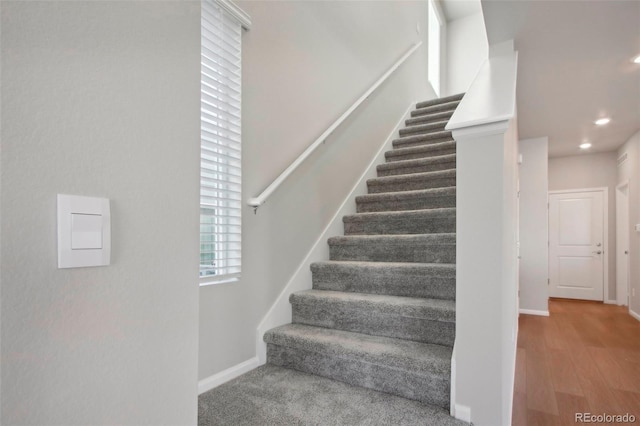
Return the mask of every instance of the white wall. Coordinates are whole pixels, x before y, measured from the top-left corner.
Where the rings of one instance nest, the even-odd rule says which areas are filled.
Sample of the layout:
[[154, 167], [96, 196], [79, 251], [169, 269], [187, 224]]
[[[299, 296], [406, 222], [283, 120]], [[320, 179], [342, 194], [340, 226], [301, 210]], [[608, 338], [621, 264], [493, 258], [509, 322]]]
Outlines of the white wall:
[[635, 314], [640, 315], [640, 233], [635, 231], [634, 224], [640, 224], [640, 131], [638, 131], [617, 151], [617, 158], [627, 153], [627, 159], [618, 167], [617, 182], [622, 183], [629, 180], [629, 218], [630, 224], [629, 228], [631, 233], [629, 242], [630, 276], [630, 300], [629, 307]]
[[[1, 255], [2, 327], [2, 424], [154, 424], [195, 424], [197, 420], [198, 234], [199, 105], [199, 4], [191, 2], [3, 2], [1, 27], [2, 179]], [[56, 193], [110, 197], [112, 214], [112, 265], [105, 267], [60, 270], [56, 266]]]
[[[423, 40], [423, 46], [272, 195], [256, 214], [247, 206], [243, 211], [243, 274], [238, 283], [202, 287], [200, 291], [200, 353], [199, 378], [203, 379], [256, 356], [256, 328], [379, 148], [411, 102], [435, 97], [427, 84], [426, 2], [248, 2], [238, 3], [252, 18], [252, 30], [243, 34], [243, 199], [255, 197], [390, 67], [416, 41]], [[419, 37], [415, 32], [418, 21], [423, 29]]]
[[548, 313], [548, 216], [547, 203], [548, 181], [548, 138], [543, 138], [528, 139], [519, 141], [519, 151], [523, 159], [519, 169], [520, 187], [519, 209], [520, 251], [519, 278], [520, 294], [520, 309], [540, 313]]
[[[509, 424], [511, 415], [517, 322], [516, 221], [517, 143], [517, 126], [513, 120], [499, 133], [482, 134], [472, 137], [454, 136], [458, 144], [457, 207], [457, 234], [456, 339], [456, 384], [456, 417], [481, 425]], [[460, 412], [468, 412], [471, 417], [461, 416]]]
[[604, 153], [588, 154], [564, 157], [549, 158], [549, 190], [560, 190], [603, 187], [608, 187], [608, 261], [609, 265], [608, 284], [608, 301], [615, 301], [616, 293], [615, 279], [616, 273], [615, 263], [616, 247], [615, 212], [615, 189], [617, 181], [616, 151]]
[[483, 62], [487, 59], [489, 50], [482, 12], [480, 12], [466, 17], [447, 22], [447, 72], [445, 96], [466, 92]]
[[517, 190], [518, 170], [517, 163], [518, 141], [516, 109], [516, 85], [518, 53], [506, 54], [489, 58], [483, 65], [471, 87], [447, 125], [457, 143], [457, 178], [456, 313], [456, 339], [452, 364], [452, 410], [456, 418], [478, 425], [510, 424], [513, 396], [518, 309], [517, 236]]

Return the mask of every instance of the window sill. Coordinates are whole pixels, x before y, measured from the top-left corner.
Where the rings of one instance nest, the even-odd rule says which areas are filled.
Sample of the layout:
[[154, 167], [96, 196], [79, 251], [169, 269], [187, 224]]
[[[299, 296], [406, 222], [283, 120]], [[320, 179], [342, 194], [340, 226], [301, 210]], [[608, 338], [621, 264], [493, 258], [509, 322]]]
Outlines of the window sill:
[[214, 285], [235, 283], [239, 281], [240, 277], [232, 277], [230, 278], [218, 280], [211, 280], [206, 278], [202, 278], [200, 281], [199, 286], [202, 287]]

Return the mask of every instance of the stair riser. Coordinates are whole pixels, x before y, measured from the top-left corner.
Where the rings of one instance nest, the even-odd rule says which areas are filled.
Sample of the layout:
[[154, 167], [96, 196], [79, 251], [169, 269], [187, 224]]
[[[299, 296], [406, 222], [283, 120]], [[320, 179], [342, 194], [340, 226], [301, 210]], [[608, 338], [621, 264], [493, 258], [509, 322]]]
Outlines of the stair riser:
[[414, 153], [410, 153], [399, 155], [393, 151], [389, 151], [388, 153], [385, 153], [386, 161], [391, 162], [414, 159], [427, 158], [433, 157], [452, 154], [456, 154], [456, 150], [454, 146], [453, 148], [449, 148], [437, 150], [433, 150], [422, 152]]
[[463, 97], [465, 93], [461, 93], [457, 94], [438, 98], [426, 101], [417, 102], [416, 107], [418, 109], [428, 107], [436, 105], [440, 105], [453, 102], [459, 103]]
[[400, 137], [403, 137], [417, 135], [425, 135], [436, 132], [441, 132], [445, 130], [446, 122], [441, 123], [423, 124], [422, 125], [406, 127], [399, 130]]
[[411, 112], [411, 117], [417, 117], [435, 113], [446, 111], [455, 111], [458, 104], [458, 102], [453, 103], [448, 103], [421, 108], [416, 109]]
[[390, 313], [379, 311], [368, 306], [356, 306], [346, 303], [322, 303], [314, 300], [314, 303], [292, 303], [293, 323], [322, 327], [379, 336], [396, 338], [448, 346], [453, 346], [455, 334], [455, 323], [407, 316], [394, 315]]
[[427, 146], [447, 142], [454, 142], [456, 141], [449, 136], [445, 136], [443, 137], [430, 139], [416, 138], [415, 140], [411, 139], [407, 140], [399, 139], [393, 140], [392, 145], [393, 149], [411, 148], [421, 146]]
[[456, 169], [456, 163], [455, 159], [451, 161], [427, 164], [423, 165], [419, 165], [408, 167], [386, 169], [382, 169], [379, 165], [377, 172], [378, 177], [392, 176], [417, 173], [429, 172]]
[[329, 355], [296, 348], [289, 348], [272, 344], [267, 344], [267, 362], [271, 364], [325, 377], [354, 385], [377, 390], [449, 409], [450, 380], [447, 374], [447, 377], [426, 374], [422, 375], [393, 368], [352, 359]]
[[405, 126], [412, 126], [431, 123], [441, 121], [446, 121], [452, 116], [454, 111], [446, 111], [438, 113], [430, 114], [418, 117], [405, 120]]
[[455, 277], [436, 277], [428, 275], [420, 276], [413, 275], [404, 276], [400, 275], [390, 276], [374, 272], [361, 272], [357, 274], [337, 271], [313, 271], [313, 289], [324, 290], [399, 296], [455, 300]]
[[358, 213], [375, 212], [398, 211], [419, 210], [437, 208], [448, 208], [456, 206], [456, 197], [454, 193], [450, 195], [436, 196], [390, 200], [385, 200], [370, 202], [364, 202], [356, 201], [356, 208]]
[[381, 235], [404, 234], [419, 234], [442, 233], [455, 233], [456, 221], [455, 215], [450, 217], [426, 218], [413, 218], [409, 220], [398, 219], [392, 220], [386, 218], [382, 219], [354, 222], [344, 222], [344, 231], [345, 235]]
[[411, 179], [399, 182], [378, 182], [376, 181], [368, 183], [368, 192], [371, 194], [379, 193], [398, 192], [436, 188], [450, 187], [456, 185], [456, 181], [455, 177], [438, 178], [430, 177], [429, 178], [419, 179]]
[[421, 244], [417, 243], [394, 244], [394, 245], [368, 241], [356, 244], [342, 244], [336, 245], [330, 244], [330, 260], [344, 260], [384, 262], [438, 263], [455, 263], [455, 256], [456, 252], [454, 244], [446, 245], [442, 244], [438, 245]]

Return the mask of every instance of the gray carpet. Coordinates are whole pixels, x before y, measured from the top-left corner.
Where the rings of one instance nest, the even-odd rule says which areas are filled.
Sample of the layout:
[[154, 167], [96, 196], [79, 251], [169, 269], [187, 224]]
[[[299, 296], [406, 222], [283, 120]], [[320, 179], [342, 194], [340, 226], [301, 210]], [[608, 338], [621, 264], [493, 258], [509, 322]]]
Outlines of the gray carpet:
[[424, 405], [418, 402], [325, 378], [271, 365], [265, 365], [206, 393], [199, 396], [199, 426], [220, 425], [230, 426], [255, 425], [426, 425], [440, 426], [465, 424], [450, 417], [445, 410]]
[[264, 336], [267, 347], [267, 363], [328, 378], [417, 401], [447, 410], [450, 403], [451, 354], [455, 338], [455, 296], [456, 216], [455, 201], [456, 167], [455, 142], [445, 126], [463, 95], [455, 96], [419, 103], [392, 144], [393, 149], [385, 153], [385, 163], [377, 166], [377, 177], [367, 180], [368, 194], [356, 198], [357, 213], [343, 217], [345, 235], [328, 238], [329, 260], [312, 264], [312, 290], [291, 294], [292, 323], [268, 331]]
[[312, 264], [312, 290], [291, 294], [292, 323], [265, 332], [267, 365], [200, 397], [200, 424], [381, 424], [440, 425], [457, 424], [449, 415], [452, 347], [455, 339], [456, 173], [456, 146], [451, 134], [444, 129], [462, 95], [450, 97], [419, 103], [385, 156], [386, 163], [377, 167], [377, 177], [367, 181], [368, 194], [356, 197], [356, 214], [343, 217], [345, 235], [328, 238], [329, 260]]

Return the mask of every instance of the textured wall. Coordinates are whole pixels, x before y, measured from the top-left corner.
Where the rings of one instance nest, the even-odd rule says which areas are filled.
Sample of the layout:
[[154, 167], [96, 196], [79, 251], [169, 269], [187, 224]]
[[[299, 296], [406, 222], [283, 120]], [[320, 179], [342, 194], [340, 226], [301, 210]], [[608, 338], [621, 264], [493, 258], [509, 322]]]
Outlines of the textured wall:
[[[411, 102], [434, 97], [427, 84], [426, 28], [427, 11], [425, 2], [322, 2], [243, 2], [237, 2], [252, 18], [252, 29], [243, 36], [243, 199], [254, 198], [390, 67], [415, 41], [424, 40], [424, 45], [374, 94], [278, 189], [256, 214], [247, 206], [243, 211], [243, 272], [240, 282], [202, 287], [200, 291], [200, 379], [204, 378], [256, 356], [256, 328], [379, 148]], [[422, 29], [420, 36], [416, 32], [417, 22]]]
[[548, 213], [547, 206], [548, 184], [548, 138], [538, 138], [519, 141], [519, 151], [524, 160], [520, 166], [520, 199], [519, 212], [520, 220], [519, 224], [520, 234], [520, 268], [519, 272], [520, 300], [520, 309], [548, 312]]
[[[199, 4], [194, 2], [18, 2], [2, 1], [2, 133], [1, 244], [2, 296], [2, 424], [196, 424], [197, 383], [199, 96]], [[105, 267], [60, 270], [56, 268], [56, 193], [110, 197], [112, 214], [112, 265]]]
[[608, 187], [608, 263], [609, 267], [608, 282], [608, 294], [609, 300], [616, 300], [616, 263], [615, 259], [616, 253], [615, 202], [615, 189], [617, 182], [616, 152], [609, 152], [563, 157], [549, 158], [549, 190], [562, 190], [586, 188]]

